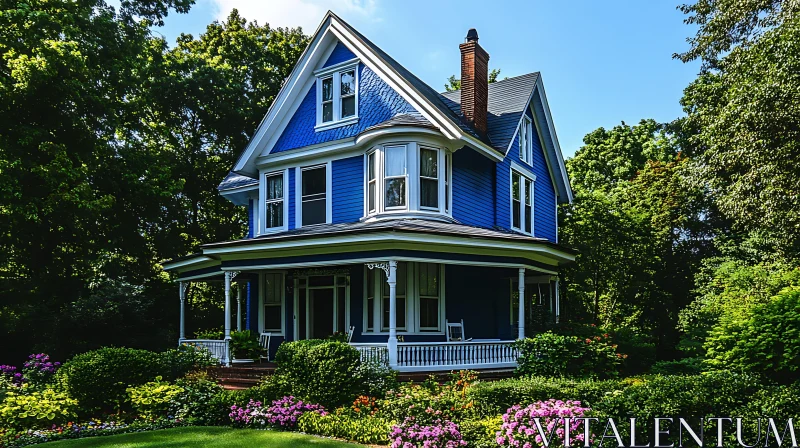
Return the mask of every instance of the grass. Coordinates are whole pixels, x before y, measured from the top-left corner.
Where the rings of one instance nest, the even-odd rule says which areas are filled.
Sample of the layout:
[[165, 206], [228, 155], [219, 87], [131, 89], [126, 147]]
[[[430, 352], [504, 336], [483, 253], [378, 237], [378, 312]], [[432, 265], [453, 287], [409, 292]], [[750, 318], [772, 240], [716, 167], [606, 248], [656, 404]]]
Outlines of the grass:
[[246, 429], [236, 429], [220, 427], [183, 427], [177, 428], [118, 435], [93, 437], [46, 443], [40, 446], [51, 448], [79, 448], [102, 447], [129, 448], [166, 447], [197, 447], [222, 448], [247, 446], [282, 447], [354, 448], [360, 445], [329, 439], [289, 432], [270, 431]]

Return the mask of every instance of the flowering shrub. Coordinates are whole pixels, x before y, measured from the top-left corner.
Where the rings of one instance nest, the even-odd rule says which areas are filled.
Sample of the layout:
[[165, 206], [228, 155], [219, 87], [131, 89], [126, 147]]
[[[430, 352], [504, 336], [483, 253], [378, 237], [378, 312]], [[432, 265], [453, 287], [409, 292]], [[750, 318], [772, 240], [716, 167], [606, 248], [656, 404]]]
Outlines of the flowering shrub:
[[149, 420], [153, 420], [159, 417], [171, 416], [175, 414], [179, 407], [177, 399], [183, 391], [182, 387], [161, 381], [161, 377], [156, 377], [155, 381], [127, 389], [133, 407], [138, 414], [142, 417]]
[[434, 448], [453, 448], [467, 445], [466, 441], [462, 439], [458, 425], [450, 421], [438, 419], [429, 424], [421, 424], [413, 417], [408, 417], [399, 425], [395, 425], [389, 437], [392, 442], [391, 448], [413, 448], [417, 447]]
[[45, 384], [49, 382], [61, 364], [60, 362], [52, 362], [48, 354], [41, 353], [29, 355], [28, 360], [24, 363], [23, 370], [23, 375], [26, 380], [34, 384], [39, 385]]
[[48, 429], [29, 430], [18, 432], [11, 432], [4, 434], [0, 431], [0, 446], [8, 448], [16, 448], [65, 439], [71, 439], [145, 431], [168, 428], [182, 425], [181, 420], [167, 419], [163, 419], [152, 422], [136, 421], [127, 423], [113, 420], [109, 421], [92, 420], [85, 423], [78, 423], [70, 422], [63, 425], [53, 425]]
[[611, 344], [607, 334], [590, 337], [567, 336], [546, 332], [517, 342], [520, 353], [518, 361], [517, 373], [524, 375], [536, 375], [554, 377], [564, 376], [568, 377], [597, 378], [601, 379], [617, 377], [622, 363], [627, 356], [617, 352], [617, 345]]
[[378, 410], [376, 403], [376, 399], [372, 397], [364, 396], [359, 396], [354, 402], [350, 409], [356, 414], [359, 415], [374, 415]]
[[4, 365], [0, 365], [0, 376], [4, 377], [11, 385], [20, 386], [26, 381], [22, 373], [18, 372], [16, 366]]
[[[501, 429], [497, 433], [496, 443], [500, 446], [523, 446], [527, 447], [550, 446], [564, 446], [566, 417], [577, 418], [583, 417], [590, 409], [582, 407], [579, 401], [565, 401], [551, 399], [547, 401], [540, 401], [523, 408], [519, 405], [512, 406], [502, 417]], [[570, 439], [573, 443], [569, 446], [584, 446], [584, 433], [582, 429], [582, 421], [571, 420], [570, 425]], [[547, 443], [542, 439], [547, 436]]]
[[417, 423], [431, 423], [436, 420], [460, 421], [473, 406], [473, 402], [467, 397], [467, 391], [476, 377], [472, 372], [463, 371], [454, 374], [452, 379], [443, 385], [439, 384], [432, 378], [420, 384], [403, 384], [395, 391], [390, 391], [378, 405], [383, 413], [397, 421], [402, 421], [407, 417], [414, 417]]
[[293, 428], [297, 426], [298, 419], [304, 414], [310, 412], [318, 413], [323, 416], [328, 414], [322, 406], [315, 404], [306, 403], [291, 396], [287, 396], [277, 400], [273, 401], [271, 406], [267, 407], [263, 407], [261, 402], [252, 400], [243, 408], [235, 405], [231, 406], [231, 411], [229, 415], [234, 424], [241, 426], [270, 426], [286, 428]]

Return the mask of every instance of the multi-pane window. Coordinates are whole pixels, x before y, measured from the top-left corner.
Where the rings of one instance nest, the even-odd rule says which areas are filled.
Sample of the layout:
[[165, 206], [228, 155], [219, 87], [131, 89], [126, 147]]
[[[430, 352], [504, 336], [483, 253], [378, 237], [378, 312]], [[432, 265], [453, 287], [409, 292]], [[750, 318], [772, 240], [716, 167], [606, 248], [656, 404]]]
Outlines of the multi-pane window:
[[420, 206], [424, 208], [433, 208], [438, 210], [439, 206], [439, 172], [438, 168], [439, 150], [424, 147], [420, 149], [419, 171], [420, 179]]
[[273, 332], [282, 332], [282, 323], [282, 274], [264, 274], [264, 299], [263, 330]]
[[[406, 302], [407, 280], [407, 264], [401, 262], [397, 264], [396, 279], [396, 328], [399, 330], [406, 330]], [[390, 297], [390, 288], [386, 276], [381, 270], [382, 296], [383, 300], [382, 307], [382, 330], [389, 331]]]
[[384, 190], [385, 194], [384, 201], [384, 205], [386, 209], [406, 207], [406, 176], [407, 172], [406, 165], [406, 145], [399, 146], [387, 146], [384, 150]]
[[450, 212], [450, 190], [451, 182], [450, 159], [450, 155], [446, 153], [445, 160], [444, 170], [445, 184], [445, 212]]
[[306, 168], [301, 171], [301, 187], [302, 191], [301, 204], [302, 226], [324, 223], [326, 222], [327, 204], [326, 186], [327, 184], [326, 169], [326, 165], [309, 168]]
[[376, 198], [377, 183], [376, 174], [376, 169], [377, 153], [373, 152], [367, 155], [367, 190], [368, 212], [371, 213], [375, 211], [377, 207]]
[[533, 205], [534, 183], [532, 180], [516, 171], [511, 171], [511, 200], [512, 204], [511, 217], [511, 224], [512, 228], [529, 234], [533, 234]]
[[341, 118], [347, 118], [355, 116], [356, 106], [356, 91], [355, 70], [350, 70], [341, 73], [340, 75], [341, 87], [340, 88]]
[[265, 181], [266, 190], [265, 213], [265, 225], [266, 229], [277, 228], [284, 226], [284, 193], [283, 184], [284, 176], [282, 172], [278, 173], [267, 174]]
[[342, 124], [351, 123], [358, 115], [358, 77], [357, 64], [351, 64], [345, 67], [337, 66], [317, 74], [317, 125], [325, 127], [335, 126], [337, 122], [347, 120]]
[[422, 331], [438, 331], [440, 322], [439, 316], [440, 304], [440, 294], [439, 265], [431, 263], [421, 263], [417, 265], [418, 278], [419, 310], [419, 329]]
[[521, 160], [529, 164], [531, 163], [533, 151], [533, 126], [531, 121], [527, 116], [523, 116], [520, 126], [519, 133], [519, 155]]
[[322, 80], [322, 100], [321, 104], [322, 108], [322, 122], [325, 123], [333, 121], [333, 77], [329, 77]]

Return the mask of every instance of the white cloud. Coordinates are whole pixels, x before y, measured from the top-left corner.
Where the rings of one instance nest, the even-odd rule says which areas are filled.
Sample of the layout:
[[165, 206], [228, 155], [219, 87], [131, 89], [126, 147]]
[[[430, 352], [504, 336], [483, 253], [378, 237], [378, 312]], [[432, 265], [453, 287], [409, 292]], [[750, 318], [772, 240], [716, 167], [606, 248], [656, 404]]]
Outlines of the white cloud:
[[363, 21], [376, 21], [381, 20], [376, 16], [377, 0], [211, 0], [217, 9], [216, 18], [221, 21], [225, 19], [233, 8], [237, 8], [242, 16], [249, 21], [256, 20], [260, 24], [268, 23], [273, 27], [294, 27], [301, 26], [306, 34], [313, 33], [328, 10], [332, 11], [346, 20]]

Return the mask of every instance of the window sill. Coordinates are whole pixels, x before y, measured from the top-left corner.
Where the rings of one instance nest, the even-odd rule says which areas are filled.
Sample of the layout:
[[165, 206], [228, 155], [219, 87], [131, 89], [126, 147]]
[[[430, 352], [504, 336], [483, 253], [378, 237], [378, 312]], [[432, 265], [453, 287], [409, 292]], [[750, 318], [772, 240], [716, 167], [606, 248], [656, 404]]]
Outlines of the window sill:
[[276, 227], [267, 229], [256, 234], [255, 237], [272, 234], [282, 232], [288, 230], [288, 226], [282, 226], [280, 227]]
[[358, 122], [358, 116], [353, 116], [355, 117], [350, 117], [339, 121], [321, 124], [316, 125], [314, 129], [316, 132], [323, 131], [348, 125], [353, 124]]

